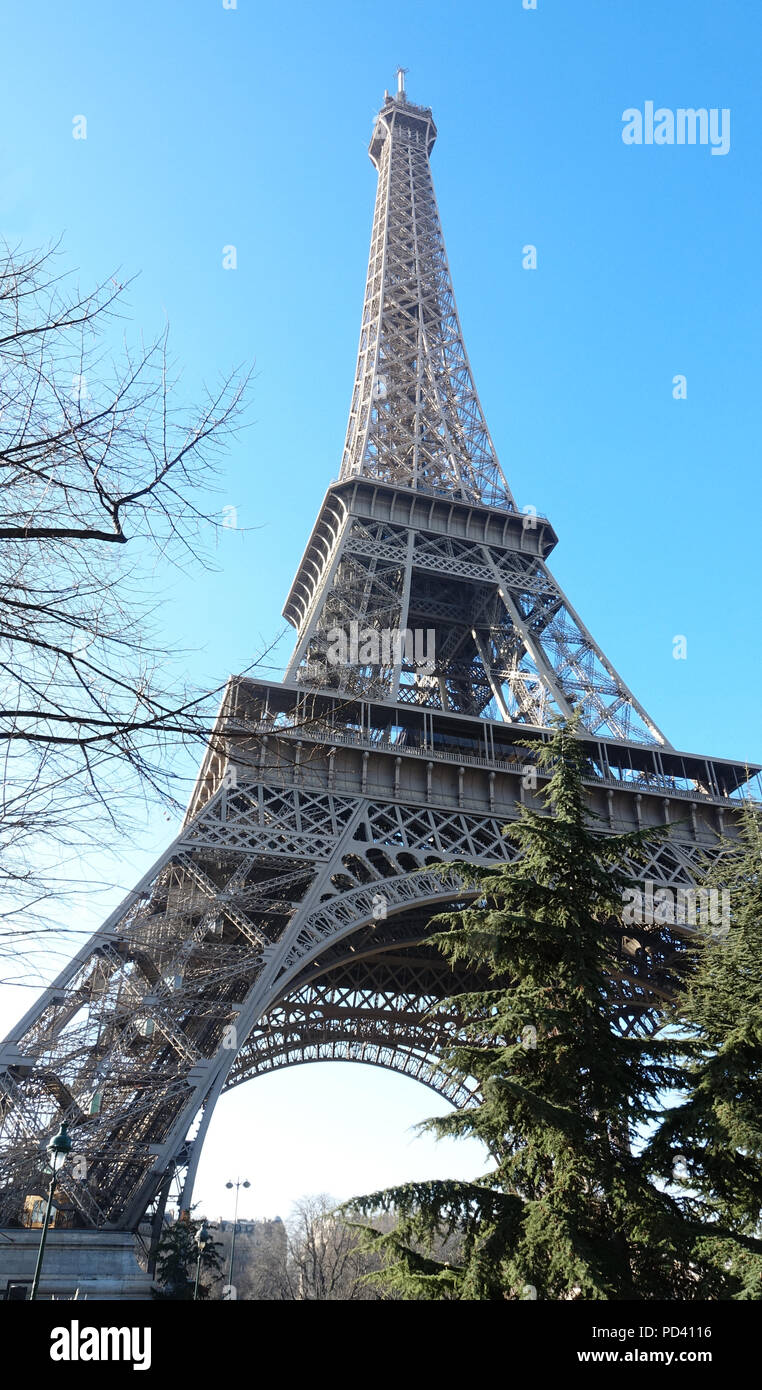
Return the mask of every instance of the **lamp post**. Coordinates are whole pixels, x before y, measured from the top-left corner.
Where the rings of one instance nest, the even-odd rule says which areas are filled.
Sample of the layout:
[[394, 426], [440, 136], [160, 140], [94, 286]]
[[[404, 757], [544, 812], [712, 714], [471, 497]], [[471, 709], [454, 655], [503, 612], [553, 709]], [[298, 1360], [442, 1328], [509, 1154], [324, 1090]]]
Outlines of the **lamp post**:
[[201, 1262], [203, 1254], [210, 1242], [211, 1238], [210, 1234], [205, 1222], [203, 1221], [196, 1234], [195, 1239], [198, 1251], [193, 1299], [195, 1302], [198, 1298], [200, 1274]]
[[251, 1185], [248, 1180], [241, 1180], [240, 1178], [234, 1183], [229, 1180], [226, 1184], [226, 1189], [231, 1189], [235, 1187], [236, 1191], [233, 1229], [232, 1233], [228, 1283], [232, 1289], [233, 1283], [233, 1275], [235, 1246], [237, 1227], [237, 1217], [239, 1194], [239, 1190], [242, 1186], [247, 1190]]
[[52, 1208], [53, 1197], [58, 1175], [72, 1147], [72, 1141], [68, 1133], [67, 1123], [63, 1121], [59, 1133], [52, 1137], [47, 1146], [48, 1164], [51, 1170], [51, 1176], [43, 1225], [33, 1282], [29, 1301], [37, 1299], [44, 1253]]

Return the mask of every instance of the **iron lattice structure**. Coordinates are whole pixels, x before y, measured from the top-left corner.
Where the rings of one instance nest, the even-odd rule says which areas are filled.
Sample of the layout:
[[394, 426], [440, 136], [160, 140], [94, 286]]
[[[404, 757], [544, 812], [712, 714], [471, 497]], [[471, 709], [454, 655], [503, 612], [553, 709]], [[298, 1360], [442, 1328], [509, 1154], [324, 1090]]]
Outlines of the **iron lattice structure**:
[[429, 163], [436, 133], [431, 111], [387, 97], [376, 123], [369, 153], [379, 175], [354, 391], [340, 476], [344, 479], [358, 475], [515, 511], [515, 504], [501, 471], [475, 388], [459, 322]]
[[[516, 852], [502, 830], [524, 804], [540, 807], [541, 776], [532, 777], [526, 738], [547, 738], [550, 715], [581, 706], [591, 808], [611, 832], [669, 821], [674, 830], [637, 875], [668, 886], [692, 883], [699, 859], [733, 829], [738, 794], [750, 771], [740, 764], [679, 752], [670, 745], [600, 650], [545, 566], [556, 535], [547, 519], [520, 512], [504, 480], [474, 387], [455, 305], [429, 165], [435, 130], [430, 110], [410, 104], [401, 84], [379, 113], [370, 148], [379, 179], [356, 378], [340, 478], [329, 488], [283, 611], [298, 632], [293, 658], [282, 684], [231, 678], [181, 832], [139, 884], [34, 1005], [0, 1049], [0, 1221], [13, 1221], [39, 1182], [39, 1152], [63, 1118], [69, 1122], [80, 1161], [66, 1169], [60, 1188], [73, 1220], [87, 1226], [135, 1229], [150, 1207], [159, 1219], [170, 1185], [181, 1182], [187, 1207], [206, 1130], [220, 1094], [270, 1069], [329, 1058], [371, 1062], [415, 1077], [460, 1105], [473, 1099], [468, 1080], [446, 1072], [439, 1060], [442, 1045], [459, 1027], [456, 1014], [430, 1014], [431, 1005], [475, 983], [447, 966], [429, 942], [431, 916], [470, 897], [449, 862], [505, 862]], [[612, 1016], [623, 1030], [652, 1027], [682, 940], [645, 927], [620, 934], [620, 971], [611, 984]], [[401, 633], [426, 632], [426, 658]]]

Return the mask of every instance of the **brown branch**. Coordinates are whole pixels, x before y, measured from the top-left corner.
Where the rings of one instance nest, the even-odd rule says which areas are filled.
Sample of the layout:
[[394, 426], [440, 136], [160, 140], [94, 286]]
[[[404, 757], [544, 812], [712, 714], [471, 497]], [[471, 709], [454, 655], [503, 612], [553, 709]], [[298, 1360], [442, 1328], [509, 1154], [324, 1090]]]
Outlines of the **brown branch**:
[[108, 532], [92, 529], [68, 527], [52, 527], [26, 526], [0, 527], [0, 539], [10, 539], [27, 541], [32, 540], [94, 540], [115, 543], [127, 543], [128, 538], [121, 529], [114, 532]]

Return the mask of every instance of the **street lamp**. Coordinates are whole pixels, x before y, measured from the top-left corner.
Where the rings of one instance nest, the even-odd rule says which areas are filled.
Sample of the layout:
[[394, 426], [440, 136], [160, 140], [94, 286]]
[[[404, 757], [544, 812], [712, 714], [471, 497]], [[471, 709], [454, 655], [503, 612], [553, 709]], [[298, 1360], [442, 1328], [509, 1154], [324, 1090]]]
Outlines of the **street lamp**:
[[248, 1180], [241, 1180], [240, 1178], [234, 1183], [229, 1180], [226, 1184], [226, 1189], [236, 1189], [236, 1193], [234, 1219], [231, 1243], [228, 1283], [232, 1289], [233, 1284], [233, 1275], [235, 1246], [237, 1227], [237, 1218], [239, 1191], [241, 1187], [248, 1189], [251, 1185]]
[[47, 1234], [52, 1210], [53, 1197], [58, 1175], [72, 1147], [72, 1141], [68, 1133], [67, 1122], [62, 1122], [60, 1132], [52, 1137], [47, 1145], [48, 1165], [51, 1171], [51, 1175], [42, 1232], [30, 1297], [30, 1301], [37, 1298]]
[[198, 1299], [199, 1284], [202, 1255], [211, 1241], [211, 1236], [205, 1222], [203, 1221], [196, 1234], [195, 1239], [198, 1251], [193, 1301]]

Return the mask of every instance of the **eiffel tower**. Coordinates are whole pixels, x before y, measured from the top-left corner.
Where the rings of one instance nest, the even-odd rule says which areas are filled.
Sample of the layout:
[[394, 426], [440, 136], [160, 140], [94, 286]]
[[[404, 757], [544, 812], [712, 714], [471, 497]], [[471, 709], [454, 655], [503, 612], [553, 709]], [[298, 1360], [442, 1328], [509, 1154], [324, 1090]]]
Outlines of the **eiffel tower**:
[[[411, 1075], [460, 1106], [472, 1101], [469, 1083], [437, 1062], [454, 1019], [428, 1016], [431, 1004], [474, 982], [452, 970], [428, 942], [431, 915], [470, 896], [448, 863], [509, 861], [516, 852], [502, 831], [523, 805], [541, 808], [542, 780], [525, 742], [548, 737], [551, 718], [580, 710], [591, 808], [612, 833], [667, 822], [674, 828], [638, 876], [665, 885], [691, 884], [699, 856], [732, 832], [748, 768], [738, 763], [676, 751], [607, 659], [545, 565], [557, 538], [549, 519], [517, 506], [502, 472], [477, 395], [457, 313], [430, 168], [436, 130], [431, 110], [409, 101], [400, 69], [396, 92], [386, 95], [369, 146], [378, 181], [355, 380], [339, 478], [328, 489], [283, 610], [296, 632], [296, 647], [282, 683], [231, 677], [180, 833], [136, 887], [30, 1009], [0, 1049], [0, 1220], [6, 1227], [20, 1220], [26, 1195], [39, 1190], [39, 1151], [65, 1118], [80, 1162], [67, 1165], [58, 1190], [72, 1225], [80, 1230], [136, 1232], [147, 1216], [159, 1222], [170, 1192], [187, 1210], [206, 1132], [220, 1094], [270, 1070], [324, 1059], [370, 1063]], [[668, 961], [646, 929], [622, 936], [616, 1015], [624, 1031], [653, 1027]]]

